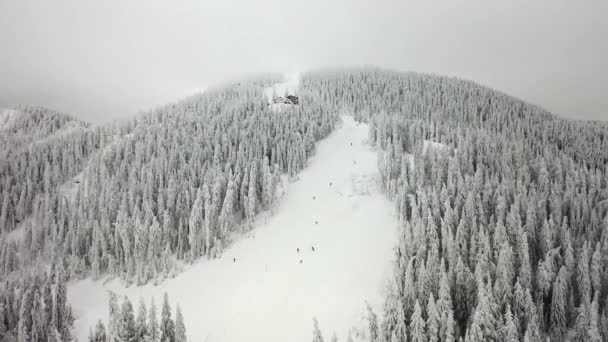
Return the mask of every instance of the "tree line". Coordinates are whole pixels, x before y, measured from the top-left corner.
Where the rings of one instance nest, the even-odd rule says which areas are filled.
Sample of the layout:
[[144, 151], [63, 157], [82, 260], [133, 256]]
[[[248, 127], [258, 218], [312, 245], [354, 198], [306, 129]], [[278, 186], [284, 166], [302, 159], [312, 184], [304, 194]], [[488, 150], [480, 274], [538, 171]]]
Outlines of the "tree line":
[[110, 292], [109, 301], [109, 312], [108, 329], [100, 319], [95, 327], [90, 329], [88, 342], [187, 342], [186, 329], [183, 316], [178, 305], [174, 320], [171, 316], [171, 308], [169, 302], [167, 293], [164, 294], [160, 320], [157, 314], [157, 310], [153, 297], [149, 309], [141, 298], [139, 304], [136, 315], [132, 303], [126, 296], [120, 305], [116, 293]]

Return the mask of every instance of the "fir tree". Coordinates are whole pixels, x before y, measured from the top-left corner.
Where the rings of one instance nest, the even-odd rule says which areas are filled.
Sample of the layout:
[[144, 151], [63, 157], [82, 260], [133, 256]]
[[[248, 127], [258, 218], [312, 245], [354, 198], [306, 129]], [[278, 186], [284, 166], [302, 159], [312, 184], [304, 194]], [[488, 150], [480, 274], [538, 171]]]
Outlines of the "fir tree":
[[420, 306], [418, 302], [416, 302], [412, 316], [410, 320], [411, 321], [410, 326], [410, 342], [427, 342], [427, 336], [425, 331], [426, 327], [425, 328], [425, 323], [422, 317], [422, 312]]
[[187, 342], [186, 331], [186, 330], [183, 317], [179, 305], [178, 305], [176, 310], [175, 333], [175, 341], [178, 342]]
[[160, 327], [157, 318], [156, 310], [156, 306], [153, 297], [150, 305], [150, 309], [148, 313], [148, 325], [147, 329], [148, 335], [148, 340], [151, 342], [156, 342], [160, 341]]
[[431, 292], [427, 306], [427, 311], [426, 309], [427, 315], [426, 326], [427, 330], [428, 342], [435, 342], [439, 341], [440, 331], [441, 318], [434, 301], [433, 295]]
[[369, 341], [372, 342], [377, 342], [379, 339], [378, 323], [376, 314], [373, 311], [370, 305], [368, 303], [367, 305], [367, 315], [369, 334]]
[[117, 341], [124, 342], [134, 341], [137, 337], [137, 330], [133, 308], [132, 304], [129, 299], [125, 297], [122, 304], [121, 310], [116, 333], [117, 337]]
[[148, 336], [148, 328], [146, 320], [147, 320], [147, 310], [143, 298], [140, 298], [137, 317], [135, 325], [136, 333], [136, 339], [140, 341], [144, 341]]
[[162, 310], [161, 314], [160, 329], [160, 342], [175, 342], [175, 325], [171, 317], [171, 310], [168, 299], [168, 295], [166, 292], [164, 295]]
[[313, 342], [322, 342], [324, 341], [322, 335], [321, 331], [320, 331], [318, 326], [318, 322], [316, 318], [313, 318]]

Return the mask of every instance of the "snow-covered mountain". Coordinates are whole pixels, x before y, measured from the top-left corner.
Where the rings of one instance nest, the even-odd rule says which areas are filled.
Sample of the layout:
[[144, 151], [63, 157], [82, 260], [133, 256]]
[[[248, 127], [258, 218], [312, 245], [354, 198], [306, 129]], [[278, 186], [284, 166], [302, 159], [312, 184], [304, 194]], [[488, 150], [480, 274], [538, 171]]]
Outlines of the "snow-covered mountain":
[[[316, 340], [334, 335], [341, 340], [399, 341], [414, 340], [455, 341], [573, 339], [608, 339], [608, 268], [607, 199], [608, 125], [598, 122], [567, 121], [495, 90], [457, 79], [373, 69], [321, 70], [286, 78], [270, 75], [212, 89], [122, 123], [94, 127], [40, 107], [1, 112], [0, 126], [0, 260], [0, 335], [7, 340], [88, 339], [103, 340], [104, 333], [118, 341], [160, 340], [160, 336], [171, 341]], [[275, 98], [297, 95], [298, 105], [275, 102]], [[162, 309], [155, 313], [150, 303], [153, 297]], [[146, 305], [133, 308], [141, 296]]]

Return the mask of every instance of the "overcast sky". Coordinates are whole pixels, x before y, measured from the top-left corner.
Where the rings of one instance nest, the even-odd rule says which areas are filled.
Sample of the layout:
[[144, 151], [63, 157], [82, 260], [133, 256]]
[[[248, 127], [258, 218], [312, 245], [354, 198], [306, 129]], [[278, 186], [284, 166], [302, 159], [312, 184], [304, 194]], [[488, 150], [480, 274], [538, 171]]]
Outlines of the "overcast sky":
[[181, 97], [220, 81], [256, 72], [305, 70], [319, 66], [368, 65], [464, 77], [520, 97], [566, 117], [608, 120], [608, 97], [606, 93], [608, 78], [608, 0], [553, 0], [453, 1], [426, 1], [300, 0], [296, 1], [208, 0], [52, 0], [0, 0], [0, 107], [21, 103], [37, 104], [72, 113], [89, 121], [102, 122], [128, 115]]

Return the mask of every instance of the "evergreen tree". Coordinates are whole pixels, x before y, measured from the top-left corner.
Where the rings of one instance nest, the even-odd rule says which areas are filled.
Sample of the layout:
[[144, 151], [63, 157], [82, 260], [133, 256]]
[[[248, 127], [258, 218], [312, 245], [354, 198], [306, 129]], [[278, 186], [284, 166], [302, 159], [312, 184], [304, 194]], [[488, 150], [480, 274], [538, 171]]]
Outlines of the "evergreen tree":
[[381, 332], [382, 330], [384, 341], [389, 341], [393, 332], [398, 324], [398, 308], [401, 304], [397, 302], [398, 298], [397, 295], [389, 295], [386, 299], [383, 318]]
[[148, 318], [148, 325], [147, 329], [149, 342], [156, 342], [160, 341], [160, 327], [157, 319], [156, 308], [154, 298], [151, 299], [150, 309], [148, 313], [149, 317]]
[[[594, 291], [601, 291], [602, 285], [602, 275], [604, 275], [605, 264], [602, 260], [602, 255], [599, 241], [596, 245], [596, 247], [591, 259], [591, 277]], [[608, 257], [604, 256], [603, 258], [605, 259]]]
[[577, 313], [574, 330], [575, 336], [577, 340], [581, 341], [585, 341], [590, 327], [590, 319], [589, 315], [590, 311], [590, 303], [587, 301], [581, 303], [577, 309]]
[[410, 320], [411, 321], [410, 326], [410, 342], [427, 342], [427, 336], [425, 330], [426, 329], [424, 319], [423, 321], [422, 315], [421, 308], [418, 302], [416, 302], [412, 316]]
[[30, 338], [32, 323], [32, 319], [31, 314], [32, 312], [34, 299], [32, 291], [29, 287], [23, 294], [21, 300], [21, 306], [19, 312], [19, 320], [17, 340], [19, 342], [29, 342]]
[[435, 342], [439, 341], [440, 331], [441, 318], [434, 301], [433, 295], [431, 292], [427, 306], [427, 318], [426, 323], [428, 339], [428, 342]]
[[367, 308], [368, 318], [367, 316], [368, 321], [369, 337], [369, 341], [372, 342], [377, 342], [379, 339], [378, 323], [376, 314], [373, 311], [370, 305], [368, 304], [367, 303]]
[[191, 261], [195, 259], [201, 255], [203, 246], [202, 243], [203, 236], [204, 220], [203, 211], [204, 205], [203, 190], [199, 188], [196, 194], [196, 198], [193, 204], [189, 220], [189, 231], [188, 240], [190, 247], [190, 259]]
[[553, 337], [558, 340], [562, 339], [566, 331], [567, 326], [566, 307], [567, 286], [568, 282], [568, 275], [565, 267], [562, 266], [554, 283], [552, 293], [550, 323], [550, 325]]
[[589, 272], [589, 260], [588, 247], [586, 244], [583, 248], [577, 267], [577, 285], [580, 299], [580, 303], [585, 303], [591, 301], [591, 280]]
[[321, 331], [320, 331], [318, 326], [318, 322], [316, 318], [313, 318], [313, 342], [322, 342], [324, 341], [322, 335]]
[[441, 335], [441, 341], [444, 342], [452, 342], [456, 341], [455, 324], [453, 316], [453, 313], [450, 311], [446, 317], [445, 330]]
[[106, 342], [107, 340], [105, 327], [102, 322], [103, 321], [99, 320], [95, 328], [94, 332], [90, 341], [95, 342]]
[[179, 305], [177, 307], [176, 313], [176, 317], [175, 326], [176, 324], [175, 333], [175, 341], [178, 342], [187, 342], [186, 331], [186, 330], [183, 317]]
[[403, 311], [403, 306], [401, 302], [399, 302], [397, 306], [397, 324], [393, 333], [398, 341], [405, 342], [407, 342], [408, 338], [407, 327], [406, 319], [404, 309]]
[[593, 302], [591, 303], [589, 316], [590, 320], [589, 327], [587, 335], [587, 341], [594, 342], [598, 342], [602, 341], [602, 337], [600, 333], [599, 326], [599, 313], [598, 308], [599, 292], [596, 292], [594, 296]]
[[508, 305], [505, 313], [503, 322], [504, 322], [501, 335], [502, 335], [502, 340], [506, 342], [519, 342], [519, 338], [517, 328], [514, 323], [513, 318], [510, 307]]
[[118, 300], [116, 294], [112, 292], [109, 292], [109, 318], [108, 335], [110, 342], [119, 342], [120, 338], [118, 334], [118, 331], [121, 319], [121, 314], [120, 309], [118, 305]]
[[124, 342], [134, 341], [137, 337], [137, 329], [135, 319], [134, 312], [132, 304], [129, 299], [125, 297], [122, 304], [121, 310], [116, 333], [117, 337], [117, 341]]
[[147, 319], [147, 310], [143, 298], [140, 298], [137, 317], [135, 325], [136, 333], [136, 339], [140, 341], [144, 341], [148, 336], [148, 326], [146, 321]]
[[168, 295], [166, 292], [164, 295], [162, 310], [161, 314], [160, 329], [160, 342], [175, 342], [175, 325], [171, 317], [171, 311], [168, 299]]

